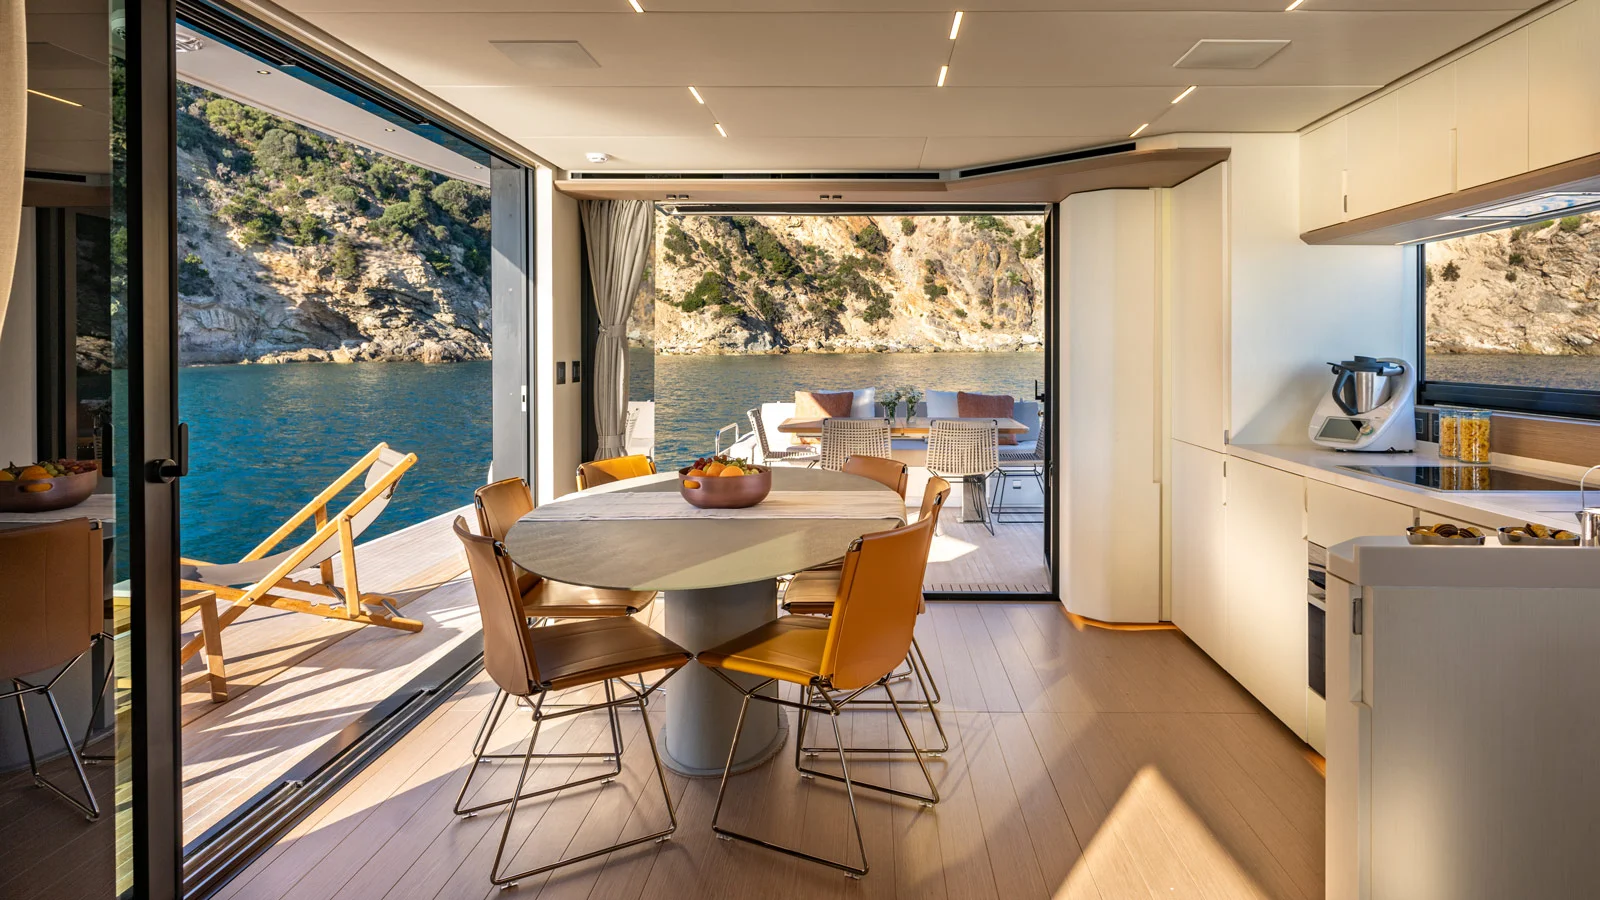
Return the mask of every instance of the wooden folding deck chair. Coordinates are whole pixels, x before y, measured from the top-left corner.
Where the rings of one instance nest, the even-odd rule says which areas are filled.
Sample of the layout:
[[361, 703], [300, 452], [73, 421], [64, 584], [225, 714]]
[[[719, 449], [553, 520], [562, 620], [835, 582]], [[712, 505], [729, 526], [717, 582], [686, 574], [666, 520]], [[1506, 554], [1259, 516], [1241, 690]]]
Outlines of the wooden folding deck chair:
[[[381, 442], [237, 563], [221, 565], [183, 559], [181, 587], [188, 591], [212, 591], [218, 598], [232, 603], [218, 617], [217, 628], [225, 628], [254, 604], [327, 618], [417, 632], [423, 627], [420, 621], [402, 617], [392, 597], [360, 593], [353, 542], [385, 509], [401, 476], [416, 462], [415, 454], [401, 454]], [[365, 472], [362, 492], [330, 520], [327, 504]], [[267, 555], [306, 521], [314, 520], [315, 532], [296, 547]], [[187, 662], [205, 643], [203, 634], [194, 637], [182, 647], [181, 661]], [[293, 578], [291, 574], [312, 567], [319, 569], [320, 579], [317, 583]], [[334, 585], [333, 556], [338, 553], [344, 582], [342, 590]]]

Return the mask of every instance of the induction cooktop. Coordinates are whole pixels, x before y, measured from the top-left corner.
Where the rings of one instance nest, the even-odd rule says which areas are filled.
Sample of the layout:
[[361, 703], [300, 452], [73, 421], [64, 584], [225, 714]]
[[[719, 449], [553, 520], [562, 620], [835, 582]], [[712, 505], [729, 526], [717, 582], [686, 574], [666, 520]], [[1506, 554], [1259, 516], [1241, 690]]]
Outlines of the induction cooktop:
[[1394, 481], [1440, 491], [1509, 492], [1534, 492], [1577, 491], [1577, 483], [1490, 466], [1433, 466], [1375, 465], [1371, 466], [1341, 466], [1341, 468]]

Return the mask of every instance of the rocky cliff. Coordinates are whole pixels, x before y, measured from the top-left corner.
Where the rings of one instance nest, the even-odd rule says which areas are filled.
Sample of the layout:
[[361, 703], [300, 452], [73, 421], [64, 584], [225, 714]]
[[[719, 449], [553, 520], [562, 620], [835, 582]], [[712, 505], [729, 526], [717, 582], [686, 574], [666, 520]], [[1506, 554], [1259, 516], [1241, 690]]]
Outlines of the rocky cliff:
[[1551, 355], [1600, 354], [1600, 215], [1588, 214], [1433, 243], [1426, 246], [1426, 326], [1429, 351], [1443, 353], [1509, 353]]
[[1043, 218], [1035, 216], [657, 216], [652, 275], [636, 303], [630, 335], [637, 343], [653, 343], [658, 353], [721, 354], [808, 352], [916, 352], [1040, 349], [1042, 345], [1044, 277]]
[[404, 164], [187, 85], [179, 85], [180, 357], [183, 363], [390, 360], [451, 361], [490, 357], [490, 294], [488, 286], [488, 197], [485, 189]]

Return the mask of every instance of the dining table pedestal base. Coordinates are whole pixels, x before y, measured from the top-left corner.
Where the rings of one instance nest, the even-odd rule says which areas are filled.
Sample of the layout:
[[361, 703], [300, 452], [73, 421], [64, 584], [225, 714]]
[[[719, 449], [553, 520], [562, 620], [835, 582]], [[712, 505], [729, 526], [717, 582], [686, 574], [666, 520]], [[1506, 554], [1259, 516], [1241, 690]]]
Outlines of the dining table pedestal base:
[[[686, 776], [721, 776], [739, 715], [742, 697], [715, 674], [698, 664], [690, 664], [678, 672], [665, 687], [666, 726], [663, 735], [662, 761], [672, 770]], [[666, 636], [693, 653], [709, 649], [777, 618], [777, 584], [772, 578], [757, 582], [707, 589], [663, 592]], [[771, 703], [751, 702], [732, 772], [752, 770], [776, 755], [786, 742], [787, 730], [781, 708]], [[749, 686], [760, 682], [757, 677], [728, 672], [735, 681]], [[776, 697], [777, 684], [762, 691]]]

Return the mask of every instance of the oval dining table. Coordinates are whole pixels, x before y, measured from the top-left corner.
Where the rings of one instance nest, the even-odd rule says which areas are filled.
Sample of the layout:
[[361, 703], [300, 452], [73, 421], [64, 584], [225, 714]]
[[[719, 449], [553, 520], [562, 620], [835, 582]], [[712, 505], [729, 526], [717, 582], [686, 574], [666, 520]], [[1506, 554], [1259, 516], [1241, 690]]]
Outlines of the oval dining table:
[[[509, 555], [520, 567], [558, 581], [601, 588], [662, 592], [666, 636], [694, 653], [717, 645], [777, 618], [777, 577], [839, 560], [856, 537], [904, 524], [905, 503], [893, 490], [871, 479], [833, 471], [776, 466], [772, 471], [772, 493], [762, 505], [739, 511], [698, 511], [678, 496], [678, 475], [670, 473], [611, 483], [564, 496], [533, 511], [513, 525], [504, 542]], [[665, 698], [664, 762], [677, 773], [693, 776], [721, 775], [741, 704], [741, 696], [706, 669], [691, 664], [672, 679]], [[749, 710], [733, 772], [761, 765], [782, 747], [787, 736], [780, 707], [758, 703]], [[666, 497], [616, 498], [615, 493], [669, 493], [682, 507]], [[760, 679], [735, 675], [748, 686]], [[653, 507], [661, 514], [644, 518]], [[832, 502], [822, 492], [839, 494]]]

